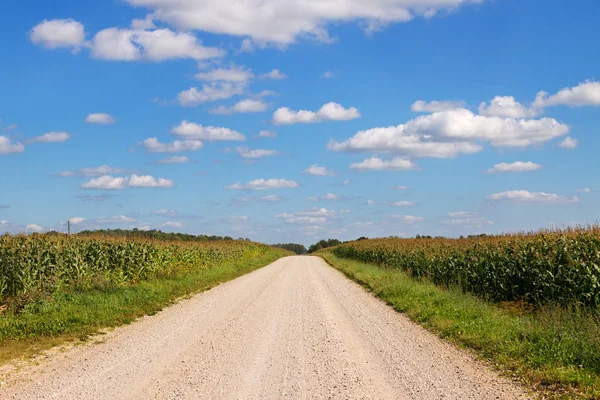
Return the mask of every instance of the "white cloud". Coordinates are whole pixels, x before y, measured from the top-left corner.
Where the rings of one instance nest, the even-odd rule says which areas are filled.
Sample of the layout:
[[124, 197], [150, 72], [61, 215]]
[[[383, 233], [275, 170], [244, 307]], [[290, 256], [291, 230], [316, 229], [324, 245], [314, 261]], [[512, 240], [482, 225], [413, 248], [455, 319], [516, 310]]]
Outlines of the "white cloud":
[[149, 15], [142, 19], [133, 19], [131, 23], [131, 28], [135, 30], [147, 30], [154, 29], [157, 27], [156, 26], [151, 15]]
[[276, 202], [280, 202], [284, 200], [284, 198], [280, 196], [276, 195], [268, 195], [260, 198], [261, 201], [273, 203]]
[[592, 191], [588, 188], [584, 188], [582, 189], [578, 189], [577, 192], [582, 193], [589, 193]]
[[409, 188], [409, 187], [401, 185], [397, 186], [393, 186], [392, 189], [399, 190], [408, 190]]
[[330, 79], [334, 77], [334, 73], [332, 71], [328, 70], [320, 76], [321, 78], [326, 79]]
[[541, 192], [530, 192], [526, 190], [512, 190], [514, 191], [509, 191], [493, 194], [487, 197], [487, 200], [494, 201], [524, 202], [555, 203], [575, 203], [579, 202], [579, 198], [575, 197], [570, 198], [563, 196]]
[[391, 205], [395, 207], [410, 207], [415, 205], [415, 203], [411, 201], [396, 201], [398, 202], [393, 202]]
[[560, 90], [555, 95], [550, 95], [546, 92], [540, 91], [537, 96], [533, 106], [537, 108], [542, 108], [559, 105], [576, 106], [600, 106], [600, 82], [596, 81], [588, 81], [580, 83], [578, 86], [572, 87], [567, 87]]
[[185, 226], [185, 225], [183, 222], [179, 221], [169, 221], [160, 225], [160, 228], [166, 228], [164, 227], [171, 228], [181, 228]]
[[511, 96], [497, 96], [493, 98], [489, 105], [485, 102], [482, 102], [479, 107], [479, 115], [512, 118], [524, 118], [536, 116], [536, 112], [528, 108], [517, 102], [515, 98]]
[[335, 201], [340, 200], [343, 198], [340, 196], [332, 193], [328, 193], [328, 194], [321, 196], [316, 196], [310, 197], [306, 200], [313, 201]]
[[53, 20], [45, 20], [33, 28], [30, 33], [30, 38], [33, 43], [44, 47], [48, 49], [65, 48], [71, 48], [77, 51], [80, 47], [84, 45], [85, 39], [85, 35], [84, 26], [80, 23], [72, 19], [57, 19]]
[[127, 178], [123, 177], [114, 177], [109, 175], [105, 175], [93, 179], [81, 185], [81, 188], [85, 189], [104, 190], [120, 190], [125, 188], [127, 184]]
[[108, 60], [130, 61], [145, 60], [158, 62], [171, 59], [193, 59], [197, 61], [221, 57], [225, 54], [222, 50], [203, 46], [195, 36], [189, 33], [175, 32], [168, 29], [144, 30], [139, 30], [112, 28], [108, 28], [98, 32], [95, 36], [92, 43], [92, 55], [97, 58]]
[[4, 154], [19, 153], [24, 152], [25, 148], [23, 144], [21, 143], [15, 142], [17, 143], [12, 143], [10, 139], [8, 137], [0, 135], [0, 154]]
[[160, 153], [166, 153], [185, 152], [196, 151], [203, 147], [203, 142], [196, 140], [185, 140], [183, 141], [177, 140], [172, 143], [163, 143], [159, 142], [157, 138], [148, 138], [143, 141], [142, 144], [149, 152]]
[[202, 126], [202, 125], [186, 121], [182, 121], [179, 125], [173, 128], [171, 132], [176, 135], [186, 139], [212, 141], [243, 141], [247, 138], [239, 132], [224, 127]]
[[44, 228], [36, 224], [30, 224], [26, 226], [26, 229], [29, 231], [37, 232], [39, 233], [43, 231], [44, 229]]
[[60, 177], [71, 177], [76, 176], [76, 173], [71, 171], [61, 171], [61, 172], [57, 174]]
[[250, 190], [257, 191], [275, 189], [291, 188], [295, 188], [300, 187], [298, 183], [292, 180], [278, 179], [261, 179], [263, 178], [251, 181], [245, 184], [236, 183], [232, 185], [227, 186], [226, 189], [231, 190]]
[[178, 100], [181, 105], [190, 107], [197, 106], [204, 103], [228, 99], [234, 96], [244, 94], [245, 84], [241, 84], [237, 82], [210, 82], [212, 83], [202, 85], [202, 89], [199, 90], [197, 87], [193, 87], [178, 94]]
[[72, 225], [78, 225], [86, 221], [86, 219], [82, 217], [72, 217], [68, 220], [71, 224]]
[[241, 66], [233, 65], [229, 68], [220, 68], [205, 72], [201, 72], [195, 75], [196, 79], [203, 81], [217, 82], [215, 81], [244, 83], [255, 77], [251, 70], [246, 69]]
[[162, 178], [155, 178], [151, 176], [147, 175], [143, 176], [139, 176], [135, 174], [132, 174], [128, 182], [128, 187], [151, 188], [169, 188], [175, 185], [174, 181]]
[[535, 171], [543, 168], [543, 166], [532, 162], [526, 162], [518, 161], [510, 164], [506, 163], [501, 163], [494, 165], [494, 167], [487, 170], [486, 173], [497, 173], [516, 172], [520, 172]]
[[173, 218], [178, 216], [178, 214], [175, 210], [165, 209], [162, 209], [152, 212], [153, 215], [160, 216], [164, 216]]
[[350, 168], [360, 171], [403, 171], [418, 170], [421, 168], [411, 161], [403, 158], [397, 157], [389, 161], [385, 161], [375, 156], [366, 159], [359, 163], [354, 163], [350, 165]]
[[174, 181], [162, 178], [155, 178], [151, 176], [140, 176], [133, 174], [128, 177], [115, 177], [108, 175], [101, 176], [93, 179], [81, 185], [81, 188], [85, 189], [102, 190], [121, 190], [127, 187], [148, 188], [168, 188], [174, 186]]
[[62, 143], [68, 141], [70, 138], [70, 134], [65, 132], [50, 132], [43, 135], [30, 139], [25, 142], [30, 143]]
[[415, 224], [424, 221], [424, 218], [416, 216], [408, 215], [392, 215], [391, 218], [405, 224]]
[[278, 136], [276, 132], [269, 131], [265, 130], [261, 130], [259, 133], [259, 137], [264, 138], [275, 138]]
[[327, 167], [320, 166], [316, 164], [314, 164], [309, 167], [303, 171], [303, 173], [312, 176], [335, 176], [338, 174], [334, 171], [326, 168]]
[[476, 142], [488, 142], [495, 147], [525, 147], [543, 143], [557, 137], [567, 135], [570, 127], [550, 118], [531, 120], [481, 116], [465, 109], [456, 109], [422, 116], [397, 126], [359, 131], [356, 135], [341, 143], [331, 140], [328, 145], [329, 149], [335, 151], [370, 151], [400, 153], [407, 155], [419, 157], [451, 158], [463, 154], [472, 154], [480, 151], [484, 148]]
[[266, 157], [275, 156], [280, 154], [277, 150], [255, 149], [250, 149], [246, 147], [236, 147], [236, 151], [242, 158], [249, 159], [256, 159]]
[[136, 221], [135, 218], [123, 215], [116, 215], [118, 216], [101, 217], [95, 220], [96, 223], [101, 224], [113, 224], [128, 223], [132, 223]]
[[573, 149], [577, 147], [579, 142], [579, 140], [571, 137], [567, 137], [559, 143], [559, 147], [567, 149]]
[[467, 228], [481, 228], [486, 225], [491, 225], [495, 224], [491, 221], [486, 219], [485, 217], [479, 216], [475, 213], [469, 212], [454, 212], [447, 215], [451, 218], [444, 221], [445, 224], [459, 226]]
[[179, 164], [191, 162], [189, 158], [185, 156], [174, 156], [164, 159], [158, 161], [159, 164]]
[[261, 112], [265, 111], [269, 106], [261, 100], [246, 99], [237, 103], [231, 107], [227, 107], [222, 105], [216, 108], [209, 110], [210, 114], [214, 114], [231, 115], [237, 113], [254, 113]]
[[[119, 168], [113, 167], [107, 165], [103, 165], [98, 167], [93, 167], [83, 168], [78, 171], [80, 175], [87, 177], [94, 177], [113, 174], [120, 174], [125, 173], [125, 170]], [[71, 174], [67, 176], [72, 176]]]
[[346, 109], [341, 105], [333, 102], [329, 102], [321, 107], [317, 112], [309, 111], [305, 110], [295, 111], [285, 107], [280, 108], [275, 111], [273, 115], [273, 123], [280, 125], [287, 125], [301, 123], [315, 123], [327, 121], [343, 121], [355, 119], [361, 117], [359, 111], [353, 107]]
[[459, 108], [464, 108], [465, 105], [464, 102], [450, 101], [436, 101], [426, 102], [422, 100], [419, 100], [412, 104], [411, 109], [414, 112], [424, 112], [429, 113], [445, 111], [451, 110]]
[[340, 0], [331, 2], [296, 0], [249, 0], [242, 2], [234, 0], [206, 0], [199, 2], [184, 0], [126, 0], [133, 6], [151, 8], [152, 17], [175, 26], [182, 30], [197, 30], [220, 34], [232, 35], [244, 38], [242, 49], [246, 51], [250, 50], [256, 45], [271, 43], [282, 45], [293, 43], [300, 37], [306, 37], [326, 42], [332, 41], [326, 28], [329, 24], [350, 23], [358, 22], [368, 32], [373, 32], [381, 29], [390, 24], [410, 21], [413, 17], [422, 17], [429, 18], [443, 11], [451, 11], [469, 3], [481, 3], [483, 0], [427, 0], [425, 4], [422, 0], [375, 0]]
[[464, 211], [460, 211], [458, 212], [450, 212], [448, 213], [448, 217], [453, 218], [472, 218], [476, 216], [476, 213]]
[[350, 211], [346, 210], [329, 210], [325, 208], [315, 208], [310, 210], [293, 213], [284, 213], [275, 215], [276, 218], [282, 219], [289, 224], [324, 224], [331, 219], [338, 219], [344, 217], [342, 216]]
[[86, 118], [84, 122], [91, 124], [114, 124], [116, 120], [115, 119], [112, 115], [105, 113], [90, 113]]
[[276, 80], [282, 80], [287, 78], [287, 76], [279, 71], [278, 69], [273, 69], [273, 70], [261, 76], [264, 78], [266, 78]]

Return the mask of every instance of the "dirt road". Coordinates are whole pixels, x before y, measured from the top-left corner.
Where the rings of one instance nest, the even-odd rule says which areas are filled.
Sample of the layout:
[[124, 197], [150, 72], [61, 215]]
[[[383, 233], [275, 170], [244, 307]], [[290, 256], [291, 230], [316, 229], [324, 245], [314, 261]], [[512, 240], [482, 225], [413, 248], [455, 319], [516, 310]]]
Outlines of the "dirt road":
[[317, 257], [290, 257], [180, 303], [154, 316], [145, 318], [105, 335], [102, 343], [81, 346], [53, 356], [39, 366], [27, 368], [16, 375], [17, 381], [0, 389], [1, 399], [274, 399], [516, 399], [527, 398], [522, 390], [489, 370], [466, 354], [443, 342], [386, 306]]

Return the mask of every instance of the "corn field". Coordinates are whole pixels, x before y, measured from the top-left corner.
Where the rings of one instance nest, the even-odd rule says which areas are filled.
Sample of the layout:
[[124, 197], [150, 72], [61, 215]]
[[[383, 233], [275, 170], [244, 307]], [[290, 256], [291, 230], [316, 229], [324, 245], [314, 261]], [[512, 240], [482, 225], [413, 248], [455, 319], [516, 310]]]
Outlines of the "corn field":
[[140, 239], [117, 239], [105, 237], [83, 237], [45, 234], [47, 235], [17, 236], [5, 235], [0, 237], [0, 304], [9, 300], [32, 293], [47, 293], [69, 287], [88, 289], [100, 285], [119, 285], [132, 284], [152, 277], [165, 276], [200, 268], [208, 268], [231, 261], [244, 261], [273, 250], [270, 246], [244, 241], [228, 241], [193, 243], [175, 242], [163, 242]]
[[344, 244], [333, 249], [335, 256], [377, 264], [389, 268], [404, 270], [414, 277], [428, 279], [438, 285], [456, 287], [480, 297], [494, 301], [523, 301], [536, 305], [554, 303], [562, 305], [580, 305], [596, 308], [600, 306], [600, 230], [597, 226], [586, 229], [559, 231], [547, 231], [523, 234], [462, 239], [386, 239], [364, 240]]

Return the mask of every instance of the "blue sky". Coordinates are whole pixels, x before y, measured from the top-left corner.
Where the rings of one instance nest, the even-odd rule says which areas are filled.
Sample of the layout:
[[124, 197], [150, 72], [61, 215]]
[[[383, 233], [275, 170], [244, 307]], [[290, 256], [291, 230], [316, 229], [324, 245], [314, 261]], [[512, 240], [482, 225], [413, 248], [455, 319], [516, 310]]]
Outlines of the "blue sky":
[[0, 232], [65, 231], [65, 221], [72, 220], [74, 230], [120, 227], [248, 237], [258, 241], [310, 243], [328, 237], [447, 235], [503, 232], [597, 222], [599, 194], [600, 51], [597, 40], [600, 3], [591, 0], [528, 2], [513, 0], [344, 0], [340, 1], [274, 0], [130, 0], [94, 2], [24, 0], [3, 5], [0, 19], [5, 35], [1, 36], [0, 94]]

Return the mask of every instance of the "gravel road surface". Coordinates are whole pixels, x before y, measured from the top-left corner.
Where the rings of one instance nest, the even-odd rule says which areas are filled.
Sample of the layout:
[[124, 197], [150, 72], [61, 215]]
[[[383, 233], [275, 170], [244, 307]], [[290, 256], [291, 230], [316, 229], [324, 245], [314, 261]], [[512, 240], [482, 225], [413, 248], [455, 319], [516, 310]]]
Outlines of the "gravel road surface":
[[0, 389], [0, 399], [94, 399], [377, 399], [528, 399], [522, 389], [491, 371], [468, 354], [442, 341], [397, 313], [317, 257], [288, 257], [247, 275], [181, 302], [153, 316], [147, 317], [102, 336], [100, 341], [54, 353], [38, 365], [31, 365], [0, 378], [5, 383]]

